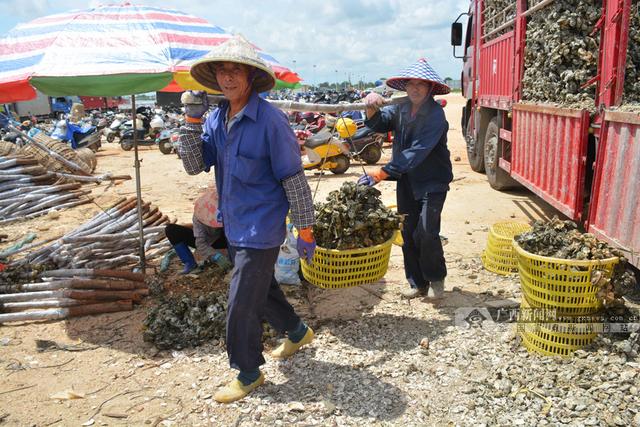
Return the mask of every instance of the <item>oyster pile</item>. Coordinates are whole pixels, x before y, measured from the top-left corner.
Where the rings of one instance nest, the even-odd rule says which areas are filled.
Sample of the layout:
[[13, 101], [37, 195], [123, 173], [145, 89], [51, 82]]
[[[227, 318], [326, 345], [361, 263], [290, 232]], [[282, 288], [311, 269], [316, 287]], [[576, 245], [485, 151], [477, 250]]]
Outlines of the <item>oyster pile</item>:
[[624, 97], [624, 103], [640, 104], [640, 72], [638, 71], [640, 68], [640, 0], [633, 0], [631, 6], [630, 25], [626, 67], [625, 74]]
[[573, 221], [562, 221], [556, 215], [549, 221], [535, 220], [531, 230], [519, 235], [515, 239], [520, 246], [527, 251], [538, 255], [566, 259], [586, 260], [611, 258], [624, 256], [619, 250], [610, 247], [605, 243], [598, 240], [591, 233], [581, 233]]
[[[484, 26], [483, 31], [483, 35], [489, 34], [494, 30], [507, 22], [511, 21], [515, 18], [516, 12], [516, 2], [512, 0], [486, 0], [484, 3], [483, 18]], [[513, 27], [508, 27], [490, 36], [486, 41], [493, 39], [513, 29]]]
[[580, 87], [597, 75], [599, 32], [592, 36], [591, 33], [600, 16], [601, 2], [596, 0], [557, 0], [530, 16], [527, 24], [525, 61], [522, 98], [526, 101], [549, 102], [575, 107], [594, 108], [595, 85], [590, 85], [585, 88]]
[[180, 349], [197, 346], [210, 339], [219, 339], [224, 337], [226, 322], [226, 306], [227, 302], [226, 293], [211, 293], [193, 297], [185, 295], [173, 297], [164, 297], [159, 300], [158, 304], [150, 309], [144, 323], [146, 329], [143, 333], [144, 341], [150, 342], [160, 349]]
[[531, 230], [515, 237], [516, 242], [526, 251], [543, 256], [565, 259], [588, 260], [604, 259], [614, 257], [619, 257], [620, 261], [615, 267], [610, 280], [601, 271], [593, 270], [591, 282], [600, 288], [598, 296], [606, 306], [623, 305], [621, 297], [632, 291], [635, 286], [635, 277], [626, 268], [627, 261], [622, 252], [597, 239], [593, 234], [580, 232], [573, 221], [563, 221], [555, 217], [549, 221], [535, 221]]
[[381, 192], [372, 187], [356, 184], [352, 182], [345, 182], [340, 189], [331, 192], [324, 203], [315, 203], [316, 219], [314, 233], [318, 246], [328, 249], [335, 249], [342, 250], [368, 247], [383, 243], [390, 239], [395, 231], [399, 229], [402, 220], [402, 216], [385, 207], [380, 199]]

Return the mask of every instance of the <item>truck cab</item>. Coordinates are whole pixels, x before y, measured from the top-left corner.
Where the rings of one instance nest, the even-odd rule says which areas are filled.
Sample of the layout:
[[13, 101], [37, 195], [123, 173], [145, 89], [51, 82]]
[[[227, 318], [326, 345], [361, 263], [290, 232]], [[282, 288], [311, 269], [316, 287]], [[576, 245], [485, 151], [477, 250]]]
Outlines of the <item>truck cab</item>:
[[72, 106], [74, 102], [79, 103], [81, 98], [72, 96], [64, 96], [60, 97], [51, 97], [51, 111], [54, 116], [58, 116], [61, 114], [69, 114]]

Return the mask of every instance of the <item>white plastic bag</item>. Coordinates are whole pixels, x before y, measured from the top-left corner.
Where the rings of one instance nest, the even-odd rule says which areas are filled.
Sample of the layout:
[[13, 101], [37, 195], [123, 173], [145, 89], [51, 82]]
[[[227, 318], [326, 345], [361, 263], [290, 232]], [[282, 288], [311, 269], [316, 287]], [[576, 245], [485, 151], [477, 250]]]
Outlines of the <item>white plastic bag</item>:
[[296, 246], [297, 240], [293, 232], [293, 224], [287, 224], [287, 235], [284, 242], [281, 246], [275, 267], [275, 278], [279, 284], [294, 285], [300, 285], [301, 283], [298, 273], [300, 266], [300, 260]]

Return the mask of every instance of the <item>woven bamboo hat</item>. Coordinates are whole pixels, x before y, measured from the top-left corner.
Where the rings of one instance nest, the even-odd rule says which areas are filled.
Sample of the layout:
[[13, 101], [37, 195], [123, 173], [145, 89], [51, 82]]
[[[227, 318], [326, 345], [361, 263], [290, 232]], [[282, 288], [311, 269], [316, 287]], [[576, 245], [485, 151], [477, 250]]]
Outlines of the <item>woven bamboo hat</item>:
[[275, 85], [275, 74], [268, 64], [260, 58], [254, 47], [245, 39], [241, 36], [236, 35], [230, 38], [223, 43], [215, 47], [202, 58], [195, 62], [191, 67], [190, 74], [197, 82], [206, 87], [218, 91], [222, 91], [217, 82], [214, 67], [216, 63], [225, 62], [233, 62], [248, 65], [256, 69], [256, 74], [253, 80], [253, 88], [259, 93], [271, 90]]
[[417, 62], [399, 72], [398, 75], [391, 77], [386, 80], [386, 85], [397, 90], [404, 91], [407, 83], [410, 80], [415, 79], [429, 82], [433, 84], [433, 88], [432, 95], [441, 95], [449, 93], [452, 90], [427, 62], [425, 58], [420, 58]]

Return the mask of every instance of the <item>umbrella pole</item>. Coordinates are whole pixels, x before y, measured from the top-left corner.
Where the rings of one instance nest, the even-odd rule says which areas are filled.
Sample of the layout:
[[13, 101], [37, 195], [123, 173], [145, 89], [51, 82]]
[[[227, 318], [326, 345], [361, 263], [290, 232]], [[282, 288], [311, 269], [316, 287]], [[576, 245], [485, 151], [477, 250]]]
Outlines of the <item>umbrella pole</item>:
[[135, 95], [131, 95], [131, 103], [133, 122], [134, 163], [136, 184], [137, 204], [137, 210], [139, 233], [139, 248], [140, 268], [142, 272], [144, 272], [146, 263], [145, 259], [143, 226], [142, 209], [141, 183], [140, 172], [140, 163], [138, 154], [137, 133], [137, 119], [135, 103]]

